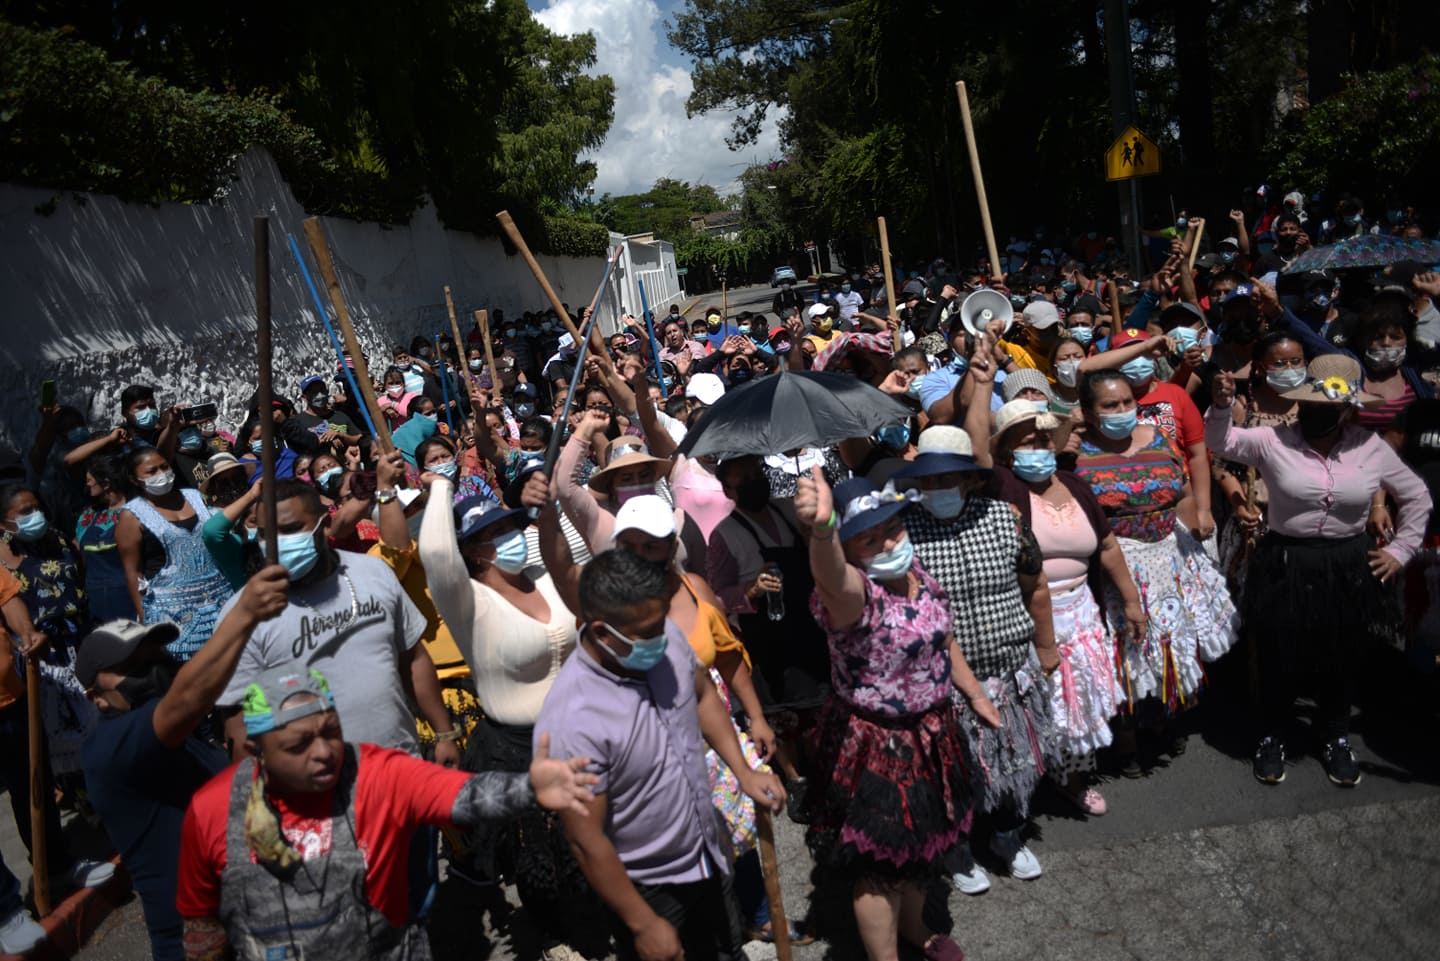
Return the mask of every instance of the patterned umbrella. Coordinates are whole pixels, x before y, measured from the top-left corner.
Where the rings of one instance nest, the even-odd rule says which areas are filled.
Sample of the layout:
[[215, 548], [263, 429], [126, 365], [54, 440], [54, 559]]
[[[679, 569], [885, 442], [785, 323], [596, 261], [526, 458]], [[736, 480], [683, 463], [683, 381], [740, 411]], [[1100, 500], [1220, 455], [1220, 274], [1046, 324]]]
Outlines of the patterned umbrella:
[[1288, 274], [1315, 271], [1384, 267], [1402, 261], [1417, 261], [1423, 264], [1440, 264], [1440, 241], [1420, 238], [1408, 238], [1368, 234], [1363, 236], [1347, 238], [1330, 245], [1309, 250], [1296, 257], [1282, 272]]

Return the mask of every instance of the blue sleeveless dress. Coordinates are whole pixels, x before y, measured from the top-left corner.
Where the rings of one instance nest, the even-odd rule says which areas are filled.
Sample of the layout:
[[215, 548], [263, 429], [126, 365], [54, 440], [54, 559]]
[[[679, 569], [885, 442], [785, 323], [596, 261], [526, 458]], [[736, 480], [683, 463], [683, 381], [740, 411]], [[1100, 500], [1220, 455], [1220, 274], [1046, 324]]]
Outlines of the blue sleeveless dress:
[[146, 624], [169, 620], [180, 626], [181, 635], [166, 648], [178, 660], [185, 662], [212, 636], [221, 609], [233, 592], [227, 580], [214, 563], [202, 539], [202, 527], [212, 512], [199, 492], [192, 489], [182, 489], [181, 494], [194, 510], [197, 518], [194, 528], [189, 531], [165, 518], [144, 498], [133, 498], [123, 507], [135, 516], [142, 526], [158, 539], [166, 553], [166, 563], [159, 573], [141, 584], [143, 610]]

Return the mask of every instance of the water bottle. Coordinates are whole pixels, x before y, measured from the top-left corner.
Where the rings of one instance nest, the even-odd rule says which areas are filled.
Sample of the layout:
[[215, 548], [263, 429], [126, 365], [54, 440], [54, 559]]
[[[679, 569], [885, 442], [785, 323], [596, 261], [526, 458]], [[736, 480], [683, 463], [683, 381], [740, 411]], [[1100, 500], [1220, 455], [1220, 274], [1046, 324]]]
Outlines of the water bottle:
[[776, 564], [772, 564], [767, 567], [765, 572], [781, 582], [781, 589], [774, 592], [767, 593], [767, 615], [769, 620], [777, 622], [785, 620], [785, 605], [783, 589], [783, 576], [780, 567]]

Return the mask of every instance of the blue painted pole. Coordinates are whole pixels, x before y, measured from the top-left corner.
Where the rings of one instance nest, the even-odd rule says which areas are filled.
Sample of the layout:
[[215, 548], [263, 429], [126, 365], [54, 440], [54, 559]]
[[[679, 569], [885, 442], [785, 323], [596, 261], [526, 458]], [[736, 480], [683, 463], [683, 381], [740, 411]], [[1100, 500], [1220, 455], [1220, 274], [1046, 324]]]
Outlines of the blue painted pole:
[[352, 370], [345, 360], [343, 346], [331, 322], [325, 307], [299, 249], [293, 234], [287, 234], [289, 244], [320, 317], [328, 333], [337, 357], [339, 365], [350, 388], [350, 397], [354, 399], [372, 437], [378, 438], [378, 433], [369, 413], [368, 408], [360, 392]]
[[457, 436], [454, 428], [448, 390], [448, 376], [443, 355], [440, 348], [440, 335], [436, 334], [434, 340], [434, 347], [436, 358], [440, 368], [440, 377], [444, 406], [445, 418], [450, 437], [454, 442]]
[[642, 311], [649, 339], [653, 362], [656, 374], [662, 389], [662, 396], [669, 397], [669, 392], [662, 370], [658, 343], [654, 329], [653, 318], [649, 309], [643, 281], [637, 278], [637, 283], [642, 306]]

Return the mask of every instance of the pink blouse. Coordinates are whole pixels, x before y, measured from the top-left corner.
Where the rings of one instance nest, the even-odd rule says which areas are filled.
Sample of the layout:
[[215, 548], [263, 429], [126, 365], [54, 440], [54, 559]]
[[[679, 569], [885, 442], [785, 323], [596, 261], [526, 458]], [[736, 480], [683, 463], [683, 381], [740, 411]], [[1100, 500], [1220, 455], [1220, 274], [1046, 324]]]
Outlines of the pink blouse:
[[1089, 568], [1089, 559], [1100, 545], [1095, 530], [1077, 501], [1072, 497], [1058, 507], [1032, 491], [1030, 495], [1031, 503], [1031, 529], [1041, 549], [1045, 578], [1051, 591], [1058, 592], [1072, 589], [1085, 581]]
[[1433, 502], [1423, 482], [1378, 435], [1358, 426], [1347, 426], [1341, 439], [1326, 458], [1304, 441], [1298, 426], [1235, 428], [1231, 409], [1211, 407], [1205, 417], [1206, 445], [1219, 456], [1259, 469], [1263, 474], [1270, 495], [1268, 524], [1272, 531], [1297, 538], [1346, 538], [1364, 532], [1372, 495], [1382, 487], [1398, 502], [1399, 516], [1394, 539], [1384, 548], [1404, 565], [1420, 546]]

